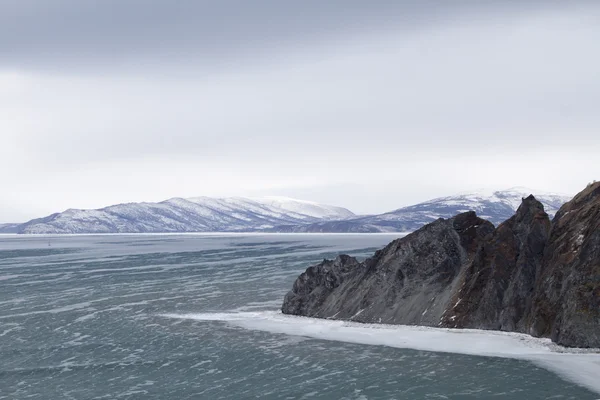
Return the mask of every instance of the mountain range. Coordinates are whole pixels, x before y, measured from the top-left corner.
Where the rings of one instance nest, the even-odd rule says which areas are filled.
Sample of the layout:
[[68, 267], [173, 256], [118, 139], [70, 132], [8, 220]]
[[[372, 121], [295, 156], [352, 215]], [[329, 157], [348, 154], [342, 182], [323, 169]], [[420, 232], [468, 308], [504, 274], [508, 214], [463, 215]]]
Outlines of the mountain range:
[[221, 198], [202, 197], [190, 198], [174, 198], [156, 203], [145, 202], [120, 204], [94, 210], [72, 209], [19, 224], [0, 224], [0, 232], [30, 234], [120, 233], [214, 232], [296, 232], [300, 233], [327, 232], [336, 233], [411, 232], [439, 218], [447, 218], [464, 211], [473, 211], [494, 224], [498, 224], [507, 219], [513, 214], [523, 198], [534, 193], [551, 217], [569, 197], [557, 194], [540, 192], [525, 188], [512, 188], [506, 190], [465, 193], [434, 199], [378, 215], [357, 215], [346, 208], [283, 197], [245, 198], [241, 197]]
[[105, 233], [150, 233], [173, 232], [241, 232], [258, 231], [280, 225], [291, 225], [307, 224], [315, 222], [350, 218], [356, 216], [350, 211], [343, 208], [281, 197], [267, 197], [254, 199], [237, 197], [225, 198], [198, 197], [196, 198], [174, 198], [157, 203], [148, 202], [120, 204], [93, 210], [71, 209], [27, 222], [17, 227], [17, 233], [42, 234]]
[[571, 197], [563, 195], [538, 191], [521, 187], [515, 187], [509, 189], [497, 191], [479, 191], [438, 198], [377, 215], [362, 216], [335, 221], [322, 221], [315, 223], [274, 227], [271, 231], [284, 232], [354, 232], [361, 233], [384, 232], [411, 232], [426, 224], [441, 218], [449, 218], [461, 212], [474, 211], [483, 218], [497, 225], [504, 221], [514, 214], [522, 199], [532, 194], [543, 204], [549, 215], [553, 216], [557, 211]]

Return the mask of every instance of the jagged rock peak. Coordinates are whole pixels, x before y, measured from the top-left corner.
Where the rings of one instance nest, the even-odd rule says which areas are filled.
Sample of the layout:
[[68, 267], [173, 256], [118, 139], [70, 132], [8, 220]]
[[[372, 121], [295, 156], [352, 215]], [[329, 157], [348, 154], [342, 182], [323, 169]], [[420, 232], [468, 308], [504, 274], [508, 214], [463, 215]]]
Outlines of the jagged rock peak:
[[515, 214], [516, 219], [521, 219], [526, 218], [530, 215], [535, 215], [539, 214], [548, 216], [542, 203], [535, 198], [534, 195], [530, 195], [527, 197], [522, 199], [522, 201]]

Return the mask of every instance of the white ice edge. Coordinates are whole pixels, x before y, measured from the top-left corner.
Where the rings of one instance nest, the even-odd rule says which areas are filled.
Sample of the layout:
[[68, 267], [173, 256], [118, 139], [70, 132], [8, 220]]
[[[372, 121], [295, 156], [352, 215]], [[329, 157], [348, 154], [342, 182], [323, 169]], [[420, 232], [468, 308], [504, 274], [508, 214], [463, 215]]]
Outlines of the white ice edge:
[[181, 314], [162, 314], [162, 317], [203, 321], [222, 321], [231, 325], [248, 329], [328, 340], [370, 345], [378, 345], [428, 351], [456, 353], [469, 355], [511, 358], [529, 361], [566, 379], [600, 394], [600, 354], [598, 350], [570, 349], [555, 345], [549, 339], [537, 338], [518, 333], [464, 329], [452, 329], [396, 325], [368, 324], [290, 316], [277, 311], [258, 311], [254, 312], [236, 312]]

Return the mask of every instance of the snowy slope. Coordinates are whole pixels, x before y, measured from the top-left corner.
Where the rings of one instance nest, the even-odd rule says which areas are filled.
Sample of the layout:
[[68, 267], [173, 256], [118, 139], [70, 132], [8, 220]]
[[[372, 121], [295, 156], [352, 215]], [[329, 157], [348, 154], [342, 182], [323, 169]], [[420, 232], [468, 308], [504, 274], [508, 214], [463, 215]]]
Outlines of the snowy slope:
[[340, 207], [322, 204], [310, 201], [294, 199], [293, 198], [277, 196], [266, 196], [268, 197], [253, 198], [255, 201], [293, 213], [326, 220], [337, 220], [355, 217], [354, 213], [344, 208]]
[[532, 194], [543, 204], [546, 211], [552, 218], [562, 204], [569, 200], [571, 196], [563, 196], [519, 187], [505, 190], [491, 192], [481, 191], [460, 194], [453, 196], [438, 198], [414, 205], [406, 207], [368, 219], [370, 222], [403, 221], [409, 221], [420, 224], [428, 223], [439, 218], [448, 218], [459, 213], [467, 211], [474, 211], [482, 218], [487, 219], [496, 225], [511, 217], [521, 203], [522, 199]]
[[121, 204], [95, 210], [87, 210], [71, 209], [42, 218], [30, 221], [19, 226], [19, 233], [133, 233], [156, 232], [202, 232], [253, 231], [265, 229], [280, 225], [313, 223], [329, 219], [342, 219], [355, 216], [350, 211], [343, 208], [292, 199], [287, 199], [283, 202], [269, 200], [264, 202], [245, 198], [221, 198], [199, 197], [190, 199], [174, 198], [158, 203], [133, 203]]
[[521, 199], [532, 194], [543, 204], [546, 211], [552, 218], [563, 203], [570, 200], [570, 196], [543, 192], [520, 187], [497, 191], [481, 191], [457, 194], [453, 196], [438, 198], [378, 215], [362, 217], [340, 221], [328, 221], [298, 226], [283, 226], [273, 229], [282, 232], [404, 232], [413, 231], [439, 218], [448, 218], [460, 213], [468, 211], [474, 211], [481, 217], [487, 219], [496, 225], [511, 217], [521, 203]]
[[0, 223], [0, 233], [16, 233], [18, 232], [18, 228], [20, 224], [16, 223]]
[[115, 205], [96, 210], [84, 210], [72, 209], [28, 222], [17, 227], [19, 233], [127, 233], [160, 232], [245, 232], [260, 231], [283, 232], [402, 232], [413, 231], [439, 218], [449, 218], [459, 213], [471, 210], [497, 225], [512, 216], [524, 197], [534, 194], [552, 217], [563, 203], [569, 200], [569, 196], [542, 192], [518, 187], [499, 191], [479, 191], [438, 198], [378, 215], [357, 217], [347, 209], [308, 201], [281, 197], [246, 198], [239, 197], [225, 198], [198, 197], [194, 198], [174, 198], [158, 203], [132, 203]]

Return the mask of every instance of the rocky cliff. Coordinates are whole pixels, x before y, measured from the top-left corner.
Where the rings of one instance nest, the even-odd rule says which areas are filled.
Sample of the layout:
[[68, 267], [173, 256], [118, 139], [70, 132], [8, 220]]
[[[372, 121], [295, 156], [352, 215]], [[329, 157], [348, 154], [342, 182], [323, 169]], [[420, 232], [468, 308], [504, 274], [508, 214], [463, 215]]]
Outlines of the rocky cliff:
[[560, 209], [553, 221], [549, 239], [546, 245], [541, 269], [538, 273], [532, 313], [530, 333], [537, 336], [550, 336], [553, 341], [566, 346], [589, 347], [600, 347], [600, 181], [587, 188]]
[[308, 268], [296, 281], [284, 300], [282, 311], [287, 314], [367, 322], [519, 331], [538, 336], [548, 336], [561, 345], [583, 347], [600, 347], [600, 183], [595, 183], [564, 205], [551, 222], [542, 204], [532, 196], [523, 199], [515, 215], [495, 228], [492, 224], [476, 216], [474, 212], [466, 212], [449, 219], [439, 219], [403, 238], [394, 241], [363, 263], [344, 255]]
[[541, 268], [541, 262], [551, 226], [550, 220], [543, 207], [532, 195], [523, 200], [515, 215], [503, 223], [488, 237], [481, 243], [472, 262], [465, 265], [463, 281], [459, 290], [455, 294], [453, 300], [455, 305], [446, 312], [442, 321], [442, 326], [461, 328], [489, 329], [526, 332], [529, 313], [531, 306], [537, 271]]

